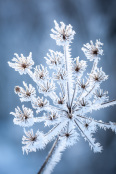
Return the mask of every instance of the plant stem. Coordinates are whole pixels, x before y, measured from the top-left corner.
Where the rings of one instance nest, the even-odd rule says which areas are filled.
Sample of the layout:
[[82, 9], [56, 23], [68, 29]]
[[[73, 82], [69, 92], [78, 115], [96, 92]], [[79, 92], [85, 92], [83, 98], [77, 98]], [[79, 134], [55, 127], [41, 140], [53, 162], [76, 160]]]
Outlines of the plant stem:
[[44, 170], [47, 164], [55, 149], [55, 147], [56, 147], [59, 140], [59, 137], [57, 137], [49, 153], [48, 154], [48, 155], [42, 166], [37, 174], [42, 174], [42, 173]]
[[[66, 71], [67, 71], [67, 73], [69, 73], [69, 70], [68, 70], [68, 60], [67, 59], [69, 59], [67, 58], [67, 46], [66, 45], [64, 45], [65, 66], [66, 65]], [[70, 88], [69, 88], [69, 77], [68, 77], [68, 81], [67, 81], [67, 96], [68, 96], [68, 101], [67, 101], [67, 104], [69, 108], [71, 107], [70, 105], [72, 104], [70, 104]], [[68, 75], [68, 76], [70, 76]]]
[[[98, 62], [98, 59], [95, 59], [93, 65], [92, 69], [90, 74], [92, 74], [97, 66]], [[83, 91], [80, 96], [79, 96], [77, 101], [73, 107], [72, 109], [74, 110], [75, 109], [80, 98], [83, 94]], [[89, 94], [93, 89], [95, 86], [95, 84], [92, 89], [87, 93], [85, 97], [89, 95]], [[86, 83], [86, 85], [88, 85], [90, 80], [90, 77], [89, 77]]]
[[72, 99], [71, 103], [71, 107], [72, 107], [73, 101], [75, 97], [76, 87], [77, 83], [76, 82], [75, 86]]
[[94, 147], [94, 145], [90, 140], [86, 134], [84, 132], [79, 125], [80, 124], [77, 124], [76, 120], [74, 120], [77, 126], [82, 133], [91, 145]]

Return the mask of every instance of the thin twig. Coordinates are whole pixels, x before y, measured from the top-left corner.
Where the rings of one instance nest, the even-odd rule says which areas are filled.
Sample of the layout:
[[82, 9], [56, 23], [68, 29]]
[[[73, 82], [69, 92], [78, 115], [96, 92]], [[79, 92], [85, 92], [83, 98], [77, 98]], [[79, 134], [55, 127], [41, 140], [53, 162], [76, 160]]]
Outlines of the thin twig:
[[75, 97], [76, 88], [77, 82], [75, 85], [75, 89], [74, 90], [72, 99], [71, 103], [71, 107], [72, 107], [73, 101]]
[[51, 133], [54, 129], [60, 125], [60, 123], [58, 124], [51, 129], [50, 130], [49, 132], [44, 135], [46, 136]]
[[[92, 74], [97, 66], [98, 62], [98, 59], [95, 59], [93, 63], [93, 66], [90, 74]], [[88, 85], [89, 84], [90, 76], [89, 77], [86, 83]]]
[[60, 85], [61, 91], [63, 96], [65, 96], [65, 93], [64, 88], [62, 83], [60, 83]]
[[101, 109], [107, 107], [114, 105], [116, 105], [116, 100], [112, 100], [112, 101], [105, 102], [99, 105], [98, 104], [96, 108], [96, 105], [93, 105], [92, 109], [95, 110]]
[[110, 123], [101, 122], [90, 118], [78, 115], [77, 116], [77, 117], [84, 118], [84, 119], [88, 119], [95, 122], [99, 124], [110, 125]]
[[48, 108], [46, 107], [51, 107], [52, 108], [60, 111], [68, 113], [67, 112], [67, 111], [57, 107], [50, 105], [44, 107]]
[[[77, 101], [73, 107], [72, 109], [74, 110], [77, 106], [77, 104], [79, 100], [83, 93], [83, 91], [80, 96], [79, 96]], [[84, 97], [86, 97], [90, 94], [93, 89], [94, 89], [95, 85], [93, 85], [93, 87], [91, 89]]]
[[93, 87], [91, 89], [85, 96], [86, 97], [91, 93], [95, 86], [94, 84]]
[[78, 99], [72, 108], [74, 110], [77, 106], [78, 102], [80, 99], [83, 93], [83, 91], [78, 98]]
[[94, 147], [93, 143], [92, 143], [84, 132], [80, 127], [75, 120], [74, 120], [76, 124], [79, 129], [83, 134], [91, 145]]
[[[110, 103], [108, 104], [112, 104], [114, 102], [116, 102], [115, 98], [114, 100], [102, 103], [101, 105], [104, 105]], [[114, 103], [114, 104], [115, 104], [116, 103]]]

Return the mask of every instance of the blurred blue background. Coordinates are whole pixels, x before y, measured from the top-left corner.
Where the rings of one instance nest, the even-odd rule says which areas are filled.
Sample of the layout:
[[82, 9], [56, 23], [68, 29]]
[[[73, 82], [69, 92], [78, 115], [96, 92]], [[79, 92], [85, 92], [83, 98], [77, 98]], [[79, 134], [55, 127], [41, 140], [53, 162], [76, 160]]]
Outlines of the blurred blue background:
[[[39, 151], [35, 153], [31, 153], [28, 155], [23, 155], [21, 148], [21, 141], [23, 134], [23, 129], [20, 127], [13, 124], [13, 117], [9, 114], [17, 105], [21, 106], [19, 99], [14, 93], [14, 86], [18, 85], [22, 85], [22, 81], [24, 80], [29, 83], [33, 83], [27, 75], [21, 76], [8, 66], [7, 62], [11, 60], [15, 52], [19, 54], [22, 53], [27, 56], [31, 50], [36, 65], [41, 63], [45, 65], [45, 61], [43, 58], [49, 50], [47, 49], [59, 50], [62, 48], [55, 45], [55, 41], [50, 38], [50, 31], [54, 26], [53, 20], [62, 21], [67, 24], [71, 24], [76, 32], [75, 39], [72, 45], [72, 57], [80, 56], [81, 59], [86, 59], [81, 50], [82, 45], [90, 40], [94, 41], [100, 38], [104, 45], [104, 54], [98, 66], [103, 66], [103, 70], [109, 75], [109, 79], [102, 84], [102, 88], [109, 91], [110, 99], [116, 99], [116, 0], [57, 0], [59, 1], [52, 0], [0, 0], [0, 94], [1, 98], [0, 107], [0, 174], [36, 174], [43, 162], [52, 144], [49, 144], [44, 151]], [[99, 142], [103, 145], [104, 149], [103, 154], [94, 154], [90, 149], [87, 142], [85, 142], [82, 137], [77, 144], [65, 151], [60, 162], [56, 167], [53, 173], [56, 174], [99, 174], [116, 174], [116, 135], [109, 130], [105, 131], [100, 129], [95, 136]], [[90, 115], [97, 119], [101, 119], [104, 121], [116, 121], [116, 106], [95, 112]], [[43, 127], [40, 124], [40, 129]]]

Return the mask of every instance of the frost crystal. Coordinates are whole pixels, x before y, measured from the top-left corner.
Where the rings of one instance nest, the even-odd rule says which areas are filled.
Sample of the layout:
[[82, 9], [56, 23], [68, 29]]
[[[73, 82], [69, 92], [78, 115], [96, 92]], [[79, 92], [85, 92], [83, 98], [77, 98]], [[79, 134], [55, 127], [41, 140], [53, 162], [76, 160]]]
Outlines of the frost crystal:
[[[22, 146], [23, 152], [30, 152], [45, 148], [45, 146], [56, 138], [56, 139], [47, 157], [38, 174], [42, 172], [47, 173], [51, 173], [56, 164], [61, 158], [61, 154], [67, 147], [71, 146], [76, 143], [79, 139], [79, 134], [88, 142], [91, 148], [95, 152], [101, 152], [102, 148], [100, 144], [95, 142], [97, 141], [93, 137], [94, 133], [98, 130], [98, 127], [105, 129], [112, 129], [112, 131], [116, 132], [116, 123], [111, 122], [107, 123], [89, 117], [89, 113], [91, 114], [92, 111], [97, 110], [114, 105], [116, 104], [116, 100], [109, 101], [108, 92], [99, 88], [102, 82], [108, 79], [108, 76], [103, 72], [102, 67], [98, 68], [98, 64], [101, 55], [103, 55], [102, 44], [100, 40], [96, 40], [95, 46], [92, 41], [91, 41], [83, 46], [82, 50], [89, 61], [93, 61], [93, 65], [92, 69], [87, 78], [83, 78], [83, 74], [87, 66], [87, 62], [79, 59], [79, 57], [71, 58], [71, 53], [70, 44], [74, 37], [75, 31], [73, 30], [71, 25], [66, 26], [63, 22], [60, 22], [61, 26], [54, 20], [55, 26], [55, 31], [53, 28], [52, 31], [51, 38], [55, 39], [57, 45], [63, 46], [63, 53], [50, 50], [45, 58], [47, 65], [48, 63], [49, 68], [53, 70], [52, 77], [49, 77], [49, 73], [46, 67], [42, 66], [44, 65], [37, 66], [31, 70], [34, 63], [31, 52], [27, 58], [21, 54], [21, 58], [15, 53], [16, 58], [11, 59], [15, 63], [8, 62], [9, 66], [13, 68], [17, 71], [22, 75], [27, 73], [30, 77], [36, 84], [38, 92], [44, 95], [44, 97], [37, 96], [36, 90], [31, 84], [27, 85], [24, 81], [23, 83], [24, 87], [16, 86], [14, 90], [19, 97], [21, 102], [25, 102], [30, 101], [33, 109], [40, 115], [34, 117], [32, 109], [22, 106], [22, 112], [18, 106], [13, 113], [12, 111], [11, 113], [14, 117], [14, 124], [21, 125], [19, 126], [27, 127], [31, 126], [35, 123], [39, 123], [44, 122], [44, 125], [50, 127], [50, 129], [47, 133], [43, 133], [38, 130], [34, 135], [33, 129], [27, 131], [24, 129], [25, 136], [23, 136], [22, 140], [23, 148]], [[59, 87], [57, 91], [57, 86]]]

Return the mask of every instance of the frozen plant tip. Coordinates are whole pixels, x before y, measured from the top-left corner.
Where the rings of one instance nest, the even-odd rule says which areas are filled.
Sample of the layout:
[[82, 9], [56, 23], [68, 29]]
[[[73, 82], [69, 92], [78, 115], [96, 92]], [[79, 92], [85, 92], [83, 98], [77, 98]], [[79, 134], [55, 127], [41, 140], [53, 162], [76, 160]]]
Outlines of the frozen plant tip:
[[[88, 142], [91, 149], [95, 152], [102, 152], [102, 146], [98, 143], [97, 143], [95, 138], [93, 138], [94, 132], [95, 134], [99, 127], [105, 129], [112, 129], [112, 131], [116, 132], [116, 123], [111, 122], [107, 123], [91, 118], [89, 115], [92, 111], [97, 110], [114, 105], [116, 104], [116, 100], [110, 101], [108, 95], [107, 97], [108, 92], [101, 89], [100, 86], [102, 82], [108, 79], [108, 76], [103, 72], [102, 67], [98, 68], [98, 63], [103, 53], [102, 46], [104, 45], [97, 39], [95, 44], [91, 41], [83, 46], [82, 50], [89, 61], [93, 61], [93, 66], [91, 72], [87, 74], [87, 78], [83, 78], [83, 74], [87, 66], [87, 62], [79, 59], [79, 56], [73, 59], [71, 56], [71, 52], [70, 45], [74, 38], [75, 32], [71, 25], [66, 26], [62, 21], [60, 26], [55, 20], [55, 31], [53, 28], [52, 31], [51, 38], [55, 39], [57, 45], [61, 45], [63, 48], [63, 52], [55, 52], [49, 49], [49, 52], [45, 58], [46, 62], [51, 70], [53, 70], [51, 78], [49, 75], [49, 71], [42, 65], [33, 67], [34, 63], [31, 52], [28, 57], [26, 57], [15, 54], [16, 58], [11, 59], [14, 62], [8, 62], [9, 66], [13, 68], [21, 74], [28, 74], [35, 83], [37, 87], [37, 91], [31, 84], [27, 85], [24, 81], [23, 84], [24, 87], [16, 86], [15, 88], [15, 92], [19, 97], [22, 102], [31, 102], [32, 107], [38, 114], [38, 116], [34, 116], [32, 109], [22, 106], [22, 110], [18, 107], [10, 114], [14, 115], [14, 124], [24, 127], [24, 132], [25, 134], [22, 139], [22, 143], [23, 145], [22, 150], [27, 153], [41, 149], [44, 149], [47, 144], [52, 141], [55, 140], [53, 145], [45, 161], [37, 174], [45, 173], [43, 174], [50, 174], [53, 170], [56, 164], [60, 161], [62, 152], [68, 147], [76, 143], [79, 139], [79, 134]], [[26, 127], [30, 127], [34, 125], [34, 123], [40, 123], [44, 121], [44, 125], [50, 127], [50, 130], [46, 133], [38, 131], [34, 134], [33, 129], [26, 131]], [[40, 97], [37, 93], [43, 94], [43, 97]], [[60, 88], [57, 91], [57, 86]]]

